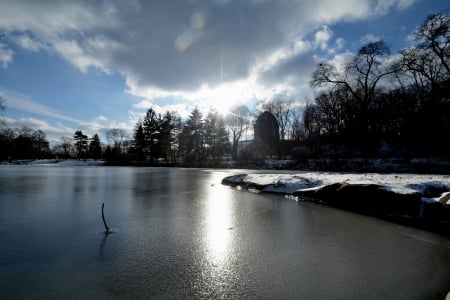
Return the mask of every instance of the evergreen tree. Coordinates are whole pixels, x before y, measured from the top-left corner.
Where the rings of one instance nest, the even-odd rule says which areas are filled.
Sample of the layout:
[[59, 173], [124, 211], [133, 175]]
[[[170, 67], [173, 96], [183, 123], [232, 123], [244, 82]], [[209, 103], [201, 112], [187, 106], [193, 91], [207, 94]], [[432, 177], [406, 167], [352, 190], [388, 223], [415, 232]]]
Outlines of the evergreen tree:
[[90, 143], [89, 144], [89, 153], [92, 158], [96, 160], [101, 158], [102, 154], [102, 151], [100, 139], [98, 135], [99, 134], [94, 134], [94, 135], [91, 139]]
[[204, 158], [204, 124], [202, 119], [202, 115], [198, 107], [195, 107], [191, 113], [183, 129], [181, 136], [181, 146], [184, 157], [186, 161], [191, 162], [198, 162]]
[[80, 159], [86, 159], [86, 156], [88, 148], [88, 138], [81, 130], [77, 130], [74, 135], [73, 137], [75, 142], [75, 146], [77, 153], [77, 158]]
[[135, 131], [134, 134], [134, 138], [133, 151], [135, 155], [135, 159], [139, 161], [141, 161], [145, 160], [145, 155], [144, 151], [145, 147], [145, 139], [143, 127], [141, 121], [139, 121], [136, 125]]
[[159, 147], [161, 128], [161, 119], [151, 107], [147, 112], [144, 118], [142, 125], [144, 136], [145, 145], [144, 152], [147, 158], [149, 158], [152, 163], [155, 158], [159, 157], [160, 151]]
[[171, 148], [170, 152], [171, 154], [171, 162], [175, 163], [176, 162], [178, 161], [178, 158], [180, 154], [180, 138], [182, 130], [182, 123], [181, 118], [178, 114], [177, 112], [171, 112], [172, 117], [171, 122]]
[[162, 120], [161, 123], [159, 147], [160, 153], [162, 157], [163, 157], [165, 161], [168, 161], [172, 154], [171, 154], [173, 139], [172, 132], [175, 126], [174, 121], [174, 119], [175, 115], [168, 111], [167, 111]]

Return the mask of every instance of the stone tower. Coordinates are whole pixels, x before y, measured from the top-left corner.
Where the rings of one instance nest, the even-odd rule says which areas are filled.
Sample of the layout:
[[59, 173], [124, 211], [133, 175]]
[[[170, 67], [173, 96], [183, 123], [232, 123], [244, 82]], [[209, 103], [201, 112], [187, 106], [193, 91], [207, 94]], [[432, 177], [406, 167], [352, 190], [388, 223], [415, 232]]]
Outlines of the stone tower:
[[265, 111], [258, 117], [255, 123], [254, 128], [254, 152], [256, 156], [263, 159], [268, 156], [280, 156], [280, 143], [279, 128], [278, 123], [275, 117], [271, 112]]

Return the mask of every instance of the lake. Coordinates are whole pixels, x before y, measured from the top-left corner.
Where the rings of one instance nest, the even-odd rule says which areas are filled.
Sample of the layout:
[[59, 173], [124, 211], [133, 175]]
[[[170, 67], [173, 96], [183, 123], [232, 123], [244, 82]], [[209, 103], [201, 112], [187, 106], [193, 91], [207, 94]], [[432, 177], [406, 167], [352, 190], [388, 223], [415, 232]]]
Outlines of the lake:
[[[443, 236], [312, 203], [298, 203], [279, 195], [256, 194], [221, 185], [222, 178], [238, 173], [258, 171], [166, 168], [31, 166], [0, 166], [0, 298], [7, 299], [378, 299], [443, 299], [450, 288], [450, 239]], [[105, 236], [101, 215], [101, 203], [105, 203], [105, 219], [114, 232]]]

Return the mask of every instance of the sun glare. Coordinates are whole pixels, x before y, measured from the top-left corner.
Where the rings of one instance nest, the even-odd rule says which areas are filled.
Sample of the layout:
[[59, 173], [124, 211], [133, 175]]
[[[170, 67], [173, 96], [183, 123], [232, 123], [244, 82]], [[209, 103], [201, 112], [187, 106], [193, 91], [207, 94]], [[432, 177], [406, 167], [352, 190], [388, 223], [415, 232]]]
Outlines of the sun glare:
[[217, 111], [220, 115], [225, 116], [228, 114], [233, 105], [233, 101], [228, 101], [224, 99], [219, 99], [221, 100], [216, 100], [212, 103], [212, 107], [213, 107], [215, 111]]
[[205, 99], [210, 107], [216, 110], [219, 114], [223, 115], [227, 115], [232, 107], [241, 104], [243, 104], [252, 97], [248, 90], [247, 83], [243, 82], [236, 82], [232, 83], [224, 84], [214, 88], [207, 87], [203, 87], [198, 93], [198, 95], [201, 99]]
[[217, 265], [225, 264], [230, 258], [230, 249], [232, 241], [233, 215], [232, 204], [229, 198], [230, 194], [220, 186], [216, 187], [215, 186], [208, 190], [208, 199], [205, 214], [206, 212], [206, 220], [207, 224], [206, 229], [206, 247], [208, 255], [208, 258], [212, 264]]
[[214, 90], [211, 98], [211, 105], [219, 114], [223, 115], [227, 115], [231, 108], [237, 103], [239, 95], [237, 95], [236, 90], [232, 87], [228, 85], [222, 85]]

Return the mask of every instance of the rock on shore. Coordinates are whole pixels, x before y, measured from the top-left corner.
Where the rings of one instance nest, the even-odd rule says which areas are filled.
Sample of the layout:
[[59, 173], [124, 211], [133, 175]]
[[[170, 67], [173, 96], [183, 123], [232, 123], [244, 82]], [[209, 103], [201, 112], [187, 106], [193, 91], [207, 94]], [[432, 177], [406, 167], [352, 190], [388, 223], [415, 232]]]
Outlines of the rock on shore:
[[436, 176], [383, 174], [336, 174], [308, 173], [306, 174], [241, 174], [224, 178], [222, 184], [232, 186], [238, 186], [251, 191], [281, 193], [297, 201], [307, 201], [319, 203], [338, 208], [412, 226], [450, 235], [450, 181], [448, 176]]

